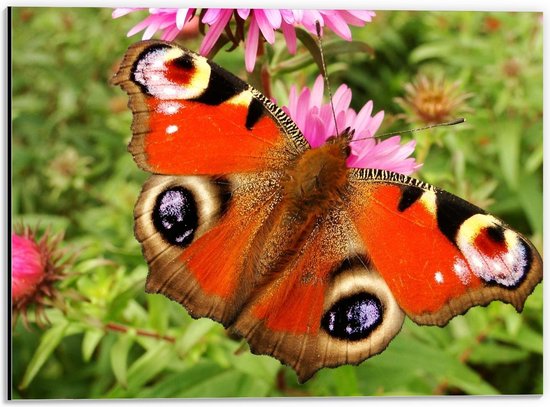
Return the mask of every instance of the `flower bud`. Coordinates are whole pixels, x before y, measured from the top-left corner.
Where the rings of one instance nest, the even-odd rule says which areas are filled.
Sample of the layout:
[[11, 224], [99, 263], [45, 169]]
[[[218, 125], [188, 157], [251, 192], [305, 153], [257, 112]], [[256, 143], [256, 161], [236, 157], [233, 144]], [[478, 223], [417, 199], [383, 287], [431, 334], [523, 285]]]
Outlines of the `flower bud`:
[[45, 265], [38, 246], [34, 241], [26, 237], [15, 234], [12, 234], [12, 300], [16, 303], [22, 301], [33, 295], [44, 278], [45, 274]]

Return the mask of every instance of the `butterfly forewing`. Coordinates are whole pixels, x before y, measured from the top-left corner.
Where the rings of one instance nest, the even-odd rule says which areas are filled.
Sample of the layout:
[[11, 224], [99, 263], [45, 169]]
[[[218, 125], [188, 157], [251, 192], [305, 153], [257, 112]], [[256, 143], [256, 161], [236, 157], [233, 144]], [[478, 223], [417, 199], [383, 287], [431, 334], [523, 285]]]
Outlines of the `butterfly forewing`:
[[152, 40], [140, 42], [131, 46], [125, 56], [112, 82], [121, 86], [130, 96], [129, 106], [133, 112], [133, 137], [129, 149], [140, 167], [150, 172], [171, 175], [214, 175], [261, 171], [284, 167], [294, 157], [310, 147], [299, 130], [283, 111], [249, 85], [212, 62], [201, 56], [170, 43]]

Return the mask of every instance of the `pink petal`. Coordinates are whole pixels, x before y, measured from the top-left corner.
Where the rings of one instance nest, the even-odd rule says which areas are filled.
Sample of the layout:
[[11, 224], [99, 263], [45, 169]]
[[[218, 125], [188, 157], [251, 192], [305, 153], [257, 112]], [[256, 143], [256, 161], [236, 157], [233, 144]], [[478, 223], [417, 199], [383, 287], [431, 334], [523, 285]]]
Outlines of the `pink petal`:
[[[294, 15], [293, 10], [284, 9], [280, 9], [282, 10], [279, 10], [283, 19], [283, 21], [289, 24], [294, 24], [296, 20], [295, 17], [295, 13]], [[300, 11], [298, 10], [294, 10], [298, 12]]]
[[26, 237], [20, 236], [14, 233], [11, 238], [12, 245], [11, 262], [11, 273], [12, 279], [11, 283], [12, 291], [12, 300], [18, 300], [32, 294], [36, 289], [38, 285], [43, 279], [45, 275], [44, 265], [38, 245], [32, 240]]
[[163, 33], [161, 37], [162, 40], [169, 41], [173, 41], [181, 31], [177, 26], [173, 26], [171, 27], [166, 29]]
[[272, 28], [277, 29], [280, 27], [282, 20], [281, 12], [279, 10], [271, 9], [263, 9], [261, 13], [265, 16], [269, 23]]
[[369, 123], [367, 129], [371, 134], [373, 134], [377, 131], [381, 124], [383, 120], [384, 116], [384, 111], [380, 111], [375, 115]]
[[155, 20], [156, 16], [152, 15], [150, 15], [145, 19], [140, 22], [130, 29], [127, 34], [128, 37], [132, 36], [137, 33], [143, 30], [151, 24], [151, 22]]
[[321, 106], [324, 92], [324, 79], [322, 75], [318, 75], [314, 83], [311, 94], [310, 105], [308, 106], [312, 107], [312, 105], [319, 106]]
[[293, 26], [285, 21], [283, 21], [281, 25], [282, 32], [284, 36], [286, 44], [288, 49], [291, 54], [295, 54], [296, 52], [296, 34], [294, 26]]
[[[327, 132], [329, 129], [329, 127], [334, 126], [334, 117], [333, 112], [331, 107], [329, 103], [325, 104], [321, 107], [319, 116], [326, 124], [327, 122]], [[332, 128], [329, 130], [332, 131]]]
[[115, 19], [123, 16], [133, 12], [135, 11], [144, 10], [144, 8], [116, 8], [112, 13], [112, 18]]
[[251, 19], [249, 28], [248, 35], [245, 42], [245, 67], [248, 72], [252, 72], [254, 68], [258, 50], [259, 32], [259, 28], [257, 24], [256, 19]]
[[189, 19], [191, 12], [192, 9], [178, 9], [177, 13], [176, 14], [176, 26], [180, 31], [184, 26], [185, 24]]
[[313, 125], [311, 129], [308, 133], [308, 141], [312, 148], [317, 148], [324, 144], [326, 140], [326, 130], [325, 125], [318, 117], [314, 117], [312, 120]]
[[351, 32], [346, 22], [341, 16], [337, 14], [331, 15], [325, 15], [325, 21], [327, 26], [339, 36], [344, 39], [350, 41], [352, 38]]
[[322, 14], [316, 10], [304, 10], [302, 16], [301, 20], [296, 20], [296, 22], [302, 24], [307, 31], [315, 35], [316, 35], [316, 24], [317, 20], [322, 28], [325, 24]]
[[293, 85], [290, 90], [289, 97], [289, 108], [292, 109], [292, 110], [294, 113], [298, 105], [297, 103], [298, 97], [296, 91], [296, 87]]
[[254, 16], [253, 20], [256, 20], [258, 26], [264, 37], [268, 43], [273, 44], [275, 40], [275, 36], [273, 28], [274, 28], [264, 14], [263, 10], [255, 10]]
[[248, 17], [250, 13], [251, 9], [237, 9], [237, 14], [244, 20], [246, 20]]
[[172, 19], [173, 16], [160, 15], [158, 19], [159, 25], [158, 29], [161, 30], [165, 29], [172, 26], [175, 26], [175, 21], [173, 17]]
[[[231, 18], [232, 14], [232, 9], [218, 9], [219, 13], [215, 14], [216, 18], [216, 22], [211, 24], [209, 29], [204, 38], [199, 50], [199, 54], [206, 55], [209, 53], [228, 23]], [[204, 17], [206, 17], [209, 11], [215, 9], [209, 9]], [[203, 18], [203, 22], [206, 20]]]
[[335, 111], [339, 112], [348, 108], [352, 98], [352, 94], [350, 89], [346, 85], [342, 84], [337, 90], [333, 96], [333, 99], [332, 99]]
[[369, 22], [373, 19], [369, 12], [362, 13], [359, 9], [356, 14], [351, 12], [355, 10], [344, 10], [339, 12], [340, 16], [344, 19], [347, 24], [357, 26], [364, 26], [366, 22]]
[[150, 39], [155, 33], [158, 29], [160, 25], [161, 21], [160, 19], [153, 19], [150, 24], [144, 32], [142, 38], [144, 40]]
[[297, 124], [306, 123], [307, 120], [306, 117], [309, 112], [308, 108], [311, 94], [309, 89], [305, 88], [299, 96], [298, 98], [296, 122]]
[[355, 124], [355, 128], [360, 131], [364, 129], [371, 119], [371, 115], [373, 108], [373, 103], [370, 99], [360, 111], [357, 116]]
[[223, 17], [225, 11], [228, 11], [225, 9], [208, 8], [206, 12], [203, 17], [202, 22], [206, 24], [211, 25], [215, 23], [221, 18]]
[[376, 16], [376, 13], [374, 11], [360, 10], [346, 10], [346, 13], [350, 14], [356, 18], [365, 22], [370, 22], [372, 21], [372, 17]]

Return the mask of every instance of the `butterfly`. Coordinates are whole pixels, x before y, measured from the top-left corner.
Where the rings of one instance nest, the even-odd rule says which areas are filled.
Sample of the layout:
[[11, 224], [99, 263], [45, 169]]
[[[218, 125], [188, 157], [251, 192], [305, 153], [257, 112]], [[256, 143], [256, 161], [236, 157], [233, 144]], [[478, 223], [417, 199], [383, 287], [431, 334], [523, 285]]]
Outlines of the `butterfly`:
[[444, 326], [454, 316], [465, 313], [470, 307], [501, 299], [521, 311], [527, 297], [542, 279], [542, 259], [531, 242], [485, 211], [460, 198], [414, 178], [384, 170], [346, 167], [352, 134], [347, 130], [329, 139], [323, 146], [312, 149], [297, 126], [282, 110], [253, 87], [202, 56], [166, 41], [148, 40], [130, 46], [112, 82], [127, 92], [133, 116], [132, 138], [128, 148], [139, 168], [153, 174], [145, 183], [135, 207], [135, 233], [149, 267], [145, 291], [162, 294], [184, 306], [193, 318], [210, 317], [247, 341], [253, 354], [269, 354], [295, 370], [301, 383], [307, 380], [320, 368], [359, 363], [384, 350], [402, 327], [405, 315], [418, 324]]

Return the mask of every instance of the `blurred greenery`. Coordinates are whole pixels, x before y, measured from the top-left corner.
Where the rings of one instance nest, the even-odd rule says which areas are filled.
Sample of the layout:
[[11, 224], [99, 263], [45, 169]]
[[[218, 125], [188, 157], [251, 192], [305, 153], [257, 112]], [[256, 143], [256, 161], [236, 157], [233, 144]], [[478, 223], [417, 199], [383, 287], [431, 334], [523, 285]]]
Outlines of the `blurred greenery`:
[[[472, 309], [443, 328], [417, 326], [409, 320], [385, 352], [359, 365], [322, 370], [303, 386], [298, 384], [294, 372], [270, 357], [252, 355], [245, 344], [232, 340], [220, 325], [205, 319], [193, 320], [180, 306], [161, 296], [143, 294], [147, 268], [133, 234], [133, 206], [146, 175], [138, 169], [125, 149], [130, 136], [130, 115], [125, 94], [107, 84], [128, 45], [139, 38], [126, 38], [126, 32], [145, 15], [132, 15], [112, 21], [109, 9], [16, 8], [12, 15], [12, 161], [13, 181], [11, 193], [13, 221], [66, 232], [65, 245], [80, 252], [68, 278], [59, 283], [65, 309], [51, 308], [47, 312], [51, 325], [26, 331], [19, 320], [13, 330], [13, 398], [233, 397], [471, 394], [501, 394], [542, 393], [542, 284], [537, 287], [520, 315], [509, 305], [498, 303]], [[355, 46], [329, 36], [325, 41], [328, 70], [333, 87], [346, 82], [353, 90], [356, 109], [372, 98], [376, 110], [386, 110], [386, 119], [381, 132], [424, 125], [398, 106], [394, 98], [405, 96], [404, 86], [421, 74], [458, 82], [460, 92], [471, 95], [465, 103], [466, 124], [403, 135], [405, 139], [415, 138], [425, 163], [417, 176], [484, 207], [533, 240], [542, 250], [542, 13], [427, 12], [380, 12], [368, 26], [353, 30]], [[319, 71], [303, 45], [295, 57], [287, 53], [281, 40], [264, 53], [265, 70], [271, 75], [273, 96], [284, 104], [291, 84], [312, 84]], [[220, 51], [215, 60], [244, 78], [243, 50], [230, 53]], [[185, 39], [185, 47], [198, 50], [201, 38]]]

